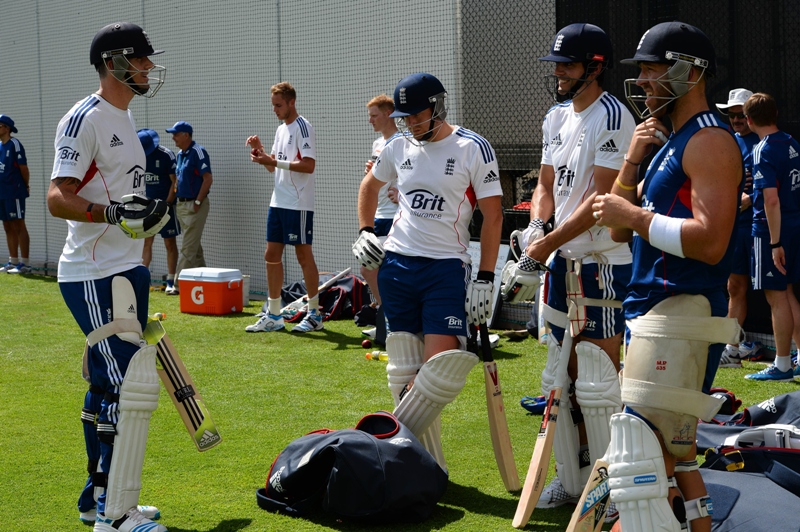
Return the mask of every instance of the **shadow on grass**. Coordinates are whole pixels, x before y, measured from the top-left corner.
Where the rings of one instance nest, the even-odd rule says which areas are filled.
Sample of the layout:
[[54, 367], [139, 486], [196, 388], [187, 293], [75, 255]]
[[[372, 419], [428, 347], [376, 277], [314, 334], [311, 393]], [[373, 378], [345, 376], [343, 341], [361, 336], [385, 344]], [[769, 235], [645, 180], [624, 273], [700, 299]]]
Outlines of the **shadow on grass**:
[[353, 519], [339, 518], [333, 514], [320, 511], [314, 511], [297, 518], [312, 523], [344, 532], [354, 531], [393, 530], [413, 531], [425, 532], [440, 529], [465, 517], [465, 512], [459, 509], [438, 505], [428, 519], [421, 523], [409, 522], [399, 522], [395, 521], [384, 523], [378, 523]]
[[234, 532], [242, 530], [249, 526], [252, 522], [252, 519], [231, 519], [229, 520], [225, 520], [219, 523], [216, 527], [207, 530], [189, 529], [183, 529], [172, 526], [168, 527], [171, 532]]

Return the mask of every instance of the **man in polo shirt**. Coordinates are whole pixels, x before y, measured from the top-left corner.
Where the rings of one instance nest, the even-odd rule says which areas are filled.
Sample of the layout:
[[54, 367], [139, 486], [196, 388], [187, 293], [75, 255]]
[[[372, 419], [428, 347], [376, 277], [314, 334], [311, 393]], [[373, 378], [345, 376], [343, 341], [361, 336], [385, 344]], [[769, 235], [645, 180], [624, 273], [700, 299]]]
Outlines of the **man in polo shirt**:
[[184, 268], [202, 267], [206, 266], [201, 241], [202, 234], [210, 208], [210, 201], [208, 197], [213, 180], [209, 156], [205, 149], [193, 140], [193, 128], [187, 121], [178, 121], [173, 127], [166, 130], [172, 137], [175, 144], [178, 149], [176, 174], [177, 178], [177, 199], [176, 210], [182, 230], [183, 237], [177, 269], [178, 277]]

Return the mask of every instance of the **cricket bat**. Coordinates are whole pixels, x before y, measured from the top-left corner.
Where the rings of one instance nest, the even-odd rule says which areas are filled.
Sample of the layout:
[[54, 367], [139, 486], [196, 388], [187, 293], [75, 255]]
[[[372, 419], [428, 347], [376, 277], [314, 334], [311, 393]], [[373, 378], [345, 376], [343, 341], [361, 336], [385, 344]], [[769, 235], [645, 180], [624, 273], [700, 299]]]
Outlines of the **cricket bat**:
[[497, 365], [493, 358], [487, 325], [484, 323], [480, 325], [481, 349], [484, 366], [485, 387], [489, 425], [493, 448], [497, 465], [505, 487], [506, 491], [516, 491], [520, 489], [520, 483], [516, 466], [513, 455], [513, 449], [511, 444], [502, 392], [498, 376]]
[[[307, 296], [303, 296], [281, 309], [281, 315], [284, 319], [289, 320], [297, 314], [306, 310], [307, 304]], [[331, 286], [336, 282], [351, 272], [351, 268], [348, 267], [318, 287], [318, 295]]]
[[157, 371], [171, 399], [182, 419], [199, 452], [205, 451], [221, 443], [221, 437], [215, 424], [211, 418], [203, 400], [162, 325], [160, 321], [156, 320], [148, 323], [144, 331], [144, 337], [149, 344], [155, 344], [157, 348]]
[[573, 513], [566, 532], [599, 532], [602, 528], [610, 500], [610, 490], [608, 480], [608, 463], [599, 458], [595, 463], [589, 479], [582, 493], [580, 500]]
[[547, 405], [537, 437], [532, 457], [519, 502], [511, 525], [516, 528], [522, 528], [527, 524], [543, 490], [550, 464], [553, 444], [564, 384], [567, 376], [567, 367], [573, 339], [567, 327], [557, 366], [555, 381], [556, 385], [550, 392]]

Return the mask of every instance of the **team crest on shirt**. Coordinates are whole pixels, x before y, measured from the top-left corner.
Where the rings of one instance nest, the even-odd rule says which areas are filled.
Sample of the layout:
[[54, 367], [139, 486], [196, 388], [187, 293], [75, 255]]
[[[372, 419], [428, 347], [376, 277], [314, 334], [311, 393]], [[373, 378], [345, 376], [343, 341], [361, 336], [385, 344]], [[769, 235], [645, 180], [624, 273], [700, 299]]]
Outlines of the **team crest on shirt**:
[[455, 158], [449, 158], [446, 163], [444, 174], [450, 176], [452, 176], [454, 171], [454, 167], [456, 160]]
[[585, 138], [586, 132], [586, 128], [583, 128], [579, 137], [579, 139], [576, 147], [579, 148], [581, 147]]
[[663, 171], [671, 158], [675, 151], [675, 149], [671, 148], [667, 153], [658, 168], [658, 171]]

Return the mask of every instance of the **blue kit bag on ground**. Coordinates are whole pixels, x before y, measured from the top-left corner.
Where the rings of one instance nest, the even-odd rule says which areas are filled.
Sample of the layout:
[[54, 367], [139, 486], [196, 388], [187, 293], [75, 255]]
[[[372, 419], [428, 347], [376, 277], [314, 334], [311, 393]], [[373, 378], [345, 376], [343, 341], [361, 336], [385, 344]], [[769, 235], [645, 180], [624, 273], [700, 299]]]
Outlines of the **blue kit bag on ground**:
[[345, 519], [372, 522], [422, 521], [429, 516], [446, 490], [448, 479], [447, 474], [410, 431], [388, 412], [380, 412], [363, 417], [354, 429], [333, 430], [321, 429], [294, 440], [277, 457], [271, 467], [265, 486], [257, 491], [257, 502], [261, 508], [298, 516], [320, 509]]

